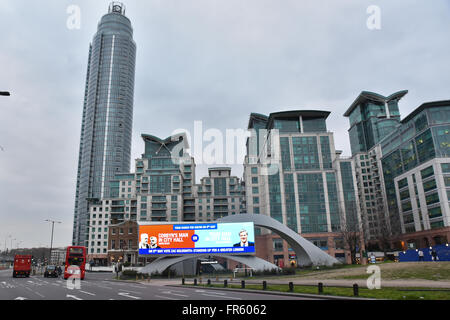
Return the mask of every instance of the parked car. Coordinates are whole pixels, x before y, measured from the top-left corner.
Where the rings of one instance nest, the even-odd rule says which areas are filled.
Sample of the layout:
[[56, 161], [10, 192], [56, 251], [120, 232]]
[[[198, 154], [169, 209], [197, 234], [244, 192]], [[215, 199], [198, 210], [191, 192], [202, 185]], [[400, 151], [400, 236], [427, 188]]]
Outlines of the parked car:
[[55, 278], [59, 277], [59, 274], [56, 266], [52, 265], [48, 265], [50, 266], [47, 266], [44, 272], [44, 277], [55, 277]]

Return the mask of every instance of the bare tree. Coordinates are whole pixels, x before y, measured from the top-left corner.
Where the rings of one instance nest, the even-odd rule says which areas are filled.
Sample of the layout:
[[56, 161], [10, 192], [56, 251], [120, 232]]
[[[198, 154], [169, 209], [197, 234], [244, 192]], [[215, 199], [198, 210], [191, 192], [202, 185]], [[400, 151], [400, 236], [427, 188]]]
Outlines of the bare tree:
[[357, 217], [347, 216], [346, 219], [343, 219], [341, 224], [340, 233], [345, 245], [346, 249], [350, 251], [351, 261], [352, 265], [357, 263], [356, 256], [359, 250], [361, 254], [363, 238], [362, 225]]

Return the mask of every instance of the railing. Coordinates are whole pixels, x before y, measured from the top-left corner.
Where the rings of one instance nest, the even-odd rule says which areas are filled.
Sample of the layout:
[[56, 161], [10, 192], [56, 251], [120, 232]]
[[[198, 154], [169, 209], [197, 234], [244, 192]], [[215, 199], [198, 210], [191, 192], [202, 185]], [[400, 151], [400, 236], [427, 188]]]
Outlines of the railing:
[[[243, 280], [233, 280], [233, 278], [228, 278], [220, 281], [218, 276], [215, 281], [208, 278], [206, 284], [209, 286], [213, 284], [222, 284], [223, 282], [223, 287], [226, 288], [231, 284], [240, 284], [241, 289], [245, 289], [247, 284], [252, 285], [256, 285], [260, 282], [262, 286], [261, 289], [263, 290], [267, 290], [268, 283], [265, 279], [261, 282], [254, 280], [247, 281]], [[351, 286], [347, 285], [340, 285], [326, 286], [321, 282], [317, 282], [317, 295], [324, 295], [324, 288], [330, 287], [349, 288], [353, 289], [353, 297], [359, 297], [359, 285], [355, 283]], [[286, 285], [288, 289], [288, 292], [295, 292], [294, 287], [312, 287], [316, 285], [312, 284], [294, 284], [293, 282], [285, 283], [272, 282], [268, 285], [284, 286]], [[203, 278], [199, 276], [199, 279], [195, 278], [192, 281], [192, 285], [196, 286], [203, 283]], [[182, 285], [189, 285], [184, 277], [182, 279]], [[342, 298], [343, 299], [347, 298], [344, 295]]]

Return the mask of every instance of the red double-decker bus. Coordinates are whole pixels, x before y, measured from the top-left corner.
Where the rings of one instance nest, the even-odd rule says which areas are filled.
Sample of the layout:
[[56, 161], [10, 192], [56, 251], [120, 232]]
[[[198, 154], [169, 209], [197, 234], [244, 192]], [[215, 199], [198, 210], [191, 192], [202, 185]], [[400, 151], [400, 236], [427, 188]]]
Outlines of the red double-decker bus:
[[84, 281], [85, 275], [86, 253], [86, 247], [78, 246], [71, 246], [67, 247], [65, 263], [64, 275], [64, 279], [73, 278], [71, 279], [78, 278]]

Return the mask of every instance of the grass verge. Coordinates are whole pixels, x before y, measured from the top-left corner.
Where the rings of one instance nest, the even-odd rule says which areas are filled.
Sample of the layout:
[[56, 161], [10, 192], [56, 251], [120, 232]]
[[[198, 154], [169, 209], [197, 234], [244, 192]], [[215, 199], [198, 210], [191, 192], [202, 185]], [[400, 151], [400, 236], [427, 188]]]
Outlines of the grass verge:
[[[390, 300], [450, 300], [450, 290], [422, 288], [384, 288], [371, 290], [366, 288], [359, 288], [359, 298], [368, 298]], [[322, 296], [332, 295], [330, 296], [354, 297], [353, 288], [339, 287], [324, 286]], [[293, 288], [293, 293], [306, 294], [318, 294], [318, 286], [300, 286], [298, 285]], [[282, 292], [289, 292], [289, 288], [288, 285], [272, 285], [268, 284], [265, 291]], [[263, 290], [262, 285], [252, 285], [246, 285], [246, 289], [259, 290]], [[223, 288], [223, 284], [214, 284], [208, 285], [204, 284], [200, 284], [197, 286]], [[241, 289], [241, 285], [229, 284], [227, 288]]]

